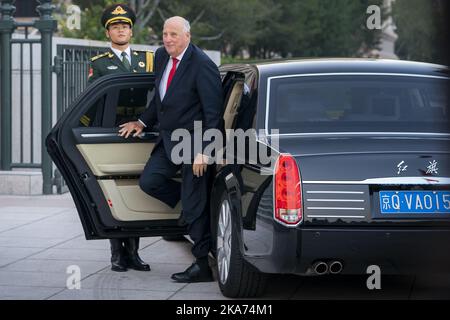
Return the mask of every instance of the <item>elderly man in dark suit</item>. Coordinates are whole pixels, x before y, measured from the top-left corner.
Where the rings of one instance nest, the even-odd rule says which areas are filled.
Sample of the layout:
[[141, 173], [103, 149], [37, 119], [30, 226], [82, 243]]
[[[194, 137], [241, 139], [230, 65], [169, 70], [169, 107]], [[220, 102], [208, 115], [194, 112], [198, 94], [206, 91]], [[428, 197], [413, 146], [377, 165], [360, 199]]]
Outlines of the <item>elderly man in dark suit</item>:
[[[220, 129], [222, 124], [222, 106], [223, 102], [221, 80], [217, 66], [202, 50], [190, 43], [190, 23], [182, 17], [172, 17], [165, 21], [163, 32], [164, 47], [159, 48], [155, 54], [156, 93], [150, 105], [137, 121], [124, 124], [119, 131], [120, 135], [127, 137], [131, 134], [138, 136], [145, 127], [150, 127], [159, 121], [160, 136], [140, 178], [140, 186], [148, 194], [162, 201], [171, 207], [175, 207], [181, 197], [183, 211], [181, 218], [187, 223], [189, 235], [194, 242], [192, 253], [197, 260], [183, 272], [173, 274], [172, 279], [178, 282], [194, 282], [213, 281], [212, 273], [208, 263], [211, 239], [208, 204], [208, 177], [209, 173], [208, 158], [203, 151], [193, 153], [189, 163], [176, 164], [171, 157], [172, 149], [178, 143], [171, 140], [172, 132], [177, 129], [185, 129], [192, 134], [199, 126], [194, 127], [194, 122], [201, 121], [203, 131], [210, 129]], [[171, 179], [181, 168], [182, 184]], [[203, 150], [207, 143], [202, 142]]]

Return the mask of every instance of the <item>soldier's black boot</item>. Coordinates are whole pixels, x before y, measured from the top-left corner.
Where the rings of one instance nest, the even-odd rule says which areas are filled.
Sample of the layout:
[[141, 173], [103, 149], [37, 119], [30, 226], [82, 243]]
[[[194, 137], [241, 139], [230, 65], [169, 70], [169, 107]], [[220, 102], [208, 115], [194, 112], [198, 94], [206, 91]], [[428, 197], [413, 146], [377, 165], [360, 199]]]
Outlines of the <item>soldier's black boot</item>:
[[108, 239], [110, 240], [111, 250], [111, 269], [112, 271], [121, 272], [127, 271], [126, 263], [125, 258], [125, 254], [124, 249], [122, 245], [122, 239]]
[[128, 267], [135, 270], [142, 271], [150, 271], [150, 266], [143, 261], [139, 256], [138, 254], [139, 244], [139, 238], [128, 238], [124, 240], [127, 258], [126, 260], [127, 262], [127, 267]]

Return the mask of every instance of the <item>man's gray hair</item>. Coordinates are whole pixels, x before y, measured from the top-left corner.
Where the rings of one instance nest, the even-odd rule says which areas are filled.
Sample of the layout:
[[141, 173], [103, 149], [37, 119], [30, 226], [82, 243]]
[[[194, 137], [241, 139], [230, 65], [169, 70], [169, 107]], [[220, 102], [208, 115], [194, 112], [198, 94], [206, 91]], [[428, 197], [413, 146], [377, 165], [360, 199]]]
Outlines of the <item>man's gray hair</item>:
[[184, 22], [183, 25], [183, 29], [185, 32], [189, 32], [190, 34], [190, 24], [188, 20], [183, 18]]
[[182, 17], [178, 16], [173, 16], [175, 17], [171, 17], [165, 20], [164, 25], [170, 20], [177, 20], [182, 22], [183, 26], [183, 31], [189, 33], [190, 33], [190, 25], [189, 21]]

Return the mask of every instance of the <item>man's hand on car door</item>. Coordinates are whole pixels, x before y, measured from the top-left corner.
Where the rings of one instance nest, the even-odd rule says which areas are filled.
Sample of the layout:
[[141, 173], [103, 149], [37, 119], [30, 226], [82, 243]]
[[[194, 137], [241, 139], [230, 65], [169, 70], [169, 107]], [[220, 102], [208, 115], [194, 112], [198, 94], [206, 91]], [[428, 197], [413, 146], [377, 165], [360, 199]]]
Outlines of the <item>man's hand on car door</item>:
[[134, 131], [133, 137], [139, 136], [142, 132], [144, 128], [143, 124], [138, 121], [132, 121], [134, 122], [130, 122], [120, 125], [119, 136], [125, 136], [125, 138], [128, 138]]

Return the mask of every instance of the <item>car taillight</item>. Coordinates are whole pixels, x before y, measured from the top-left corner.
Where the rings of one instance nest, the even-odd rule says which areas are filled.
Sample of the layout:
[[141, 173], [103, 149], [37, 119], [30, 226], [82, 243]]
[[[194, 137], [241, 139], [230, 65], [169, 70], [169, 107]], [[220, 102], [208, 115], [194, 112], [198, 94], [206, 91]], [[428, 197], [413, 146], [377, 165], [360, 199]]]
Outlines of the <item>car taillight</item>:
[[278, 159], [275, 169], [275, 186], [274, 184], [275, 192], [275, 219], [283, 224], [292, 225], [296, 225], [302, 221], [302, 206], [301, 183], [300, 176], [297, 164], [294, 158], [288, 154], [281, 154]]

